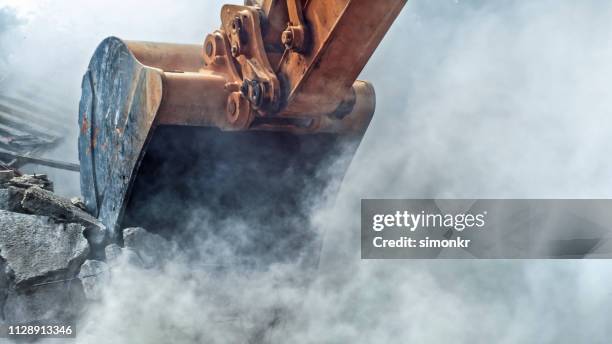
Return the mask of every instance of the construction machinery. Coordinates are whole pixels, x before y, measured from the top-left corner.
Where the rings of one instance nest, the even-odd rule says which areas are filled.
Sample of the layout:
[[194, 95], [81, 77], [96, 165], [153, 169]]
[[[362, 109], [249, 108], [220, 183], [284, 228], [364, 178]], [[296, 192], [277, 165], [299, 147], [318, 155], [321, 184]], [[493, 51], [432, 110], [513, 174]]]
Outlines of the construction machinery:
[[83, 80], [79, 119], [80, 130], [79, 149], [82, 194], [88, 210], [100, 219], [113, 235], [128, 226], [139, 225], [166, 237], [204, 231], [235, 245], [235, 253], [269, 262], [294, 257], [314, 239], [310, 217], [315, 201], [334, 192], [367, 128], [375, 110], [375, 93], [371, 84], [356, 79], [405, 4], [407, 0], [247, 0], [244, 5], [224, 5], [221, 10], [221, 27], [206, 36], [203, 44], [191, 45], [126, 41], [113, 37], [105, 39], [96, 50]]

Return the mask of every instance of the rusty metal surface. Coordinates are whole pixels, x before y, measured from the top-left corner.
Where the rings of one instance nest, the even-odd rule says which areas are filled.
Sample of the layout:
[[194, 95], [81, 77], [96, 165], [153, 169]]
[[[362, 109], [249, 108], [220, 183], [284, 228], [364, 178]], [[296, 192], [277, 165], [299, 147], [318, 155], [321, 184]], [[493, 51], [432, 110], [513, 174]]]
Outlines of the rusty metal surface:
[[273, 114], [279, 111], [281, 92], [280, 83], [268, 59], [262, 36], [260, 12], [256, 8], [236, 5], [224, 5], [221, 12], [222, 30], [227, 36], [230, 42], [230, 52], [240, 67], [242, 82], [238, 83], [248, 90], [242, 92], [250, 101], [255, 110], [259, 110], [261, 114]]
[[175, 124], [197, 126], [214, 126], [224, 128], [230, 127], [225, 116], [228, 93], [224, 88], [226, 81], [225, 77], [209, 72], [201, 73], [164, 73], [164, 95], [157, 119], [158, 123], [164, 125]]
[[200, 45], [188, 44], [180, 44], [133, 41], [124, 41], [130, 51], [134, 56], [142, 65], [160, 69], [166, 72], [197, 72], [204, 68], [204, 62], [202, 58], [202, 48]]
[[[233, 129], [247, 129], [235, 123], [253, 123], [250, 127], [269, 130], [276, 125], [279, 130], [289, 130], [293, 125], [295, 132], [316, 132], [324, 128], [354, 128], [367, 122], [360, 121], [364, 116], [353, 109], [352, 105], [358, 102], [354, 97], [365, 95], [355, 91], [357, 77], [405, 4], [406, 0], [384, 0], [374, 3], [363, 0], [308, 1], [290, 0], [266, 0], [259, 6], [224, 5], [221, 14], [222, 27], [207, 37], [203, 49], [206, 68], [225, 75], [231, 92], [241, 94], [251, 108], [250, 113], [234, 123]], [[228, 93], [228, 111], [237, 108], [236, 96]], [[358, 117], [347, 126], [332, 121], [339, 117], [349, 117], [345, 122]], [[308, 128], [294, 123], [307, 123], [304, 119], [311, 119]], [[285, 121], [274, 121], [271, 117], [286, 117]]]
[[140, 64], [131, 53], [126, 44], [117, 38], [111, 37], [102, 42], [94, 54], [88, 69], [83, 79], [81, 100], [79, 107], [79, 124], [80, 128], [79, 147], [79, 158], [81, 165], [81, 189], [87, 209], [111, 230], [115, 230], [118, 220], [122, 217], [124, 206], [135, 172], [146, 149], [146, 144], [152, 132], [154, 119], [161, 101], [162, 91], [162, 76], [158, 70], [147, 68]]
[[304, 16], [309, 28], [311, 46], [309, 50], [301, 52], [286, 50], [277, 70], [284, 77], [287, 96], [287, 107], [284, 112], [287, 116], [311, 111], [314, 103], [320, 113], [332, 113], [349, 93], [351, 87], [407, 1], [403, 0], [381, 0], [377, 1], [361, 0], [309, 0], [304, 7]]

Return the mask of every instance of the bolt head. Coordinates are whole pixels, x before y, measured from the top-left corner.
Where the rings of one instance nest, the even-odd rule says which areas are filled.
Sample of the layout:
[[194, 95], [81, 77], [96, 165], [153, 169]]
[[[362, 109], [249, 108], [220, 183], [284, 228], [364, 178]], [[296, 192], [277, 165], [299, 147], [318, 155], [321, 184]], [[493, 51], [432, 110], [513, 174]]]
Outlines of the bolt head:
[[242, 21], [240, 17], [241, 16], [235, 16], [232, 22], [232, 30], [234, 33], [238, 33], [241, 30], [242, 26]]
[[244, 80], [243, 83], [240, 88], [241, 93], [246, 97], [248, 97], [249, 89], [249, 85], [250, 85], [247, 80]]
[[293, 42], [294, 38], [294, 35], [292, 31], [290, 30], [285, 30], [282, 34], [281, 39], [282, 43], [286, 46], [291, 46]]
[[260, 83], [256, 80], [253, 80], [251, 86], [251, 98], [250, 96], [252, 103], [256, 106], [260, 106], [262, 101], [262, 87]]
[[205, 52], [207, 56], [212, 57], [213, 53], [213, 45], [211, 41], [207, 41], [205, 47]]

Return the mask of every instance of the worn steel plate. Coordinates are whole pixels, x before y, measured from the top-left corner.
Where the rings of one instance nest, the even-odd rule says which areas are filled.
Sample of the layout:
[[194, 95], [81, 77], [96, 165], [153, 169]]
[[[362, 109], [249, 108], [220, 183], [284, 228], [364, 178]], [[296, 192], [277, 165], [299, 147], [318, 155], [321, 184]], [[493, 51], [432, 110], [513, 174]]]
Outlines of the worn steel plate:
[[81, 169], [81, 190], [88, 210], [100, 219], [109, 230], [115, 232], [124, 210], [124, 205], [129, 193], [129, 189], [151, 133], [154, 120], [161, 101], [162, 89], [162, 77], [160, 71], [142, 66], [132, 54], [124, 42], [117, 38], [111, 37], [103, 41], [96, 50], [83, 80], [79, 114], [80, 135], [78, 144]]

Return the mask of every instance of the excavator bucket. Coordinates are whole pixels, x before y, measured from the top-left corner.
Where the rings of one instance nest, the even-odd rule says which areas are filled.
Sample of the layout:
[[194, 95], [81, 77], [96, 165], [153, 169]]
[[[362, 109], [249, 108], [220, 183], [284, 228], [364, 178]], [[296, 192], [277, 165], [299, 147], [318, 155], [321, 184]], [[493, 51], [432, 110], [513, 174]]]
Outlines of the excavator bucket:
[[[120, 240], [119, 230], [131, 226], [141, 226], [167, 237], [183, 236], [189, 239], [195, 232], [231, 244], [233, 259], [262, 265], [294, 259], [316, 246], [310, 217], [314, 201], [333, 194], [361, 140], [374, 113], [375, 97], [372, 85], [355, 79], [406, 1], [385, 0], [370, 10], [364, 1], [344, 0], [332, 4], [314, 0], [305, 8], [298, 2], [266, 1], [245, 6], [227, 5], [222, 9], [222, 28], [209, 35], [202, 46], [124, 41], [115, 37], [104, 39], [95, 52], [83, 80], [79, 116], [79, 151], [82, 193], [87, 209], [107, 227], [110, 238]], [[349, 55], [342, 61], [333, 58], [339, 48]], [[356, 19], [366, 27], [354, 29], [346, 26]], [[320, 20], [337, 24], [333, 27], [316, 27]], [[357, 45], [361, 54], [352, 58]], [[330, 10], [333, 5], [345, 11]], [[335, 69], [339, 75], [329, 79]], [[306, 31], [306, 21], [313, 23]]]
[[[97, 216], [112, 233], [129, 226], [141, 226], [165, 236], [184, 235], [193, 230], [231, 230], [240, 221], [252, 228], [251, 239], [239, 249], [247, 258], [268, 256], [276, 261], [309, 245], [314, 237], [309, 227], [309, 200], [322, 197], [324, 191], [341, 177], [363, 133], [297, 133], [267, 130], [225, 131], [216, 126], [168, 125], [160, 124], [160, 117], [167, 115], [166, 111], [195, 111], [214, 122], [215, 117], [225, 117], [225, 100], [214, 95], [224, 88], [215, 77], [200, 74], [192, 63], [198, 61], [201, 47], [140, 43], [126, 43], [117, 38], [108, 38], [97, 49], [83, 81], [79, 120], [81, 131], [79, 139], [82, 193], [88, 210]], [[141, 49], [149, 51], [160, 60], [142, 63], [133, 52]], [[369, 110], [362, 121], [366, 126], [373, 112]], [[229, 239], [234, 233], [210, 233]]]

